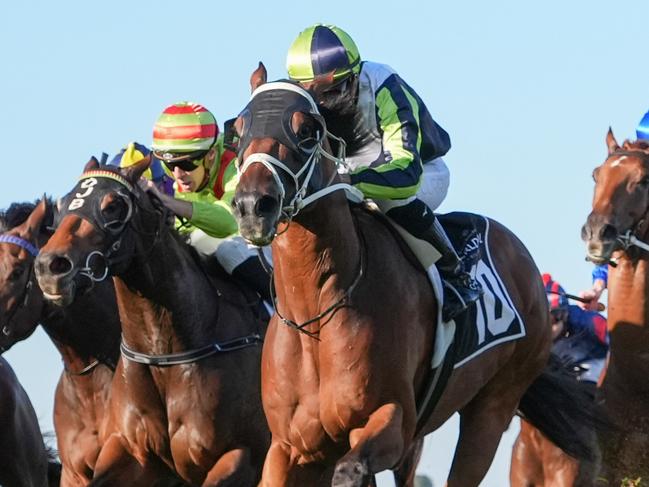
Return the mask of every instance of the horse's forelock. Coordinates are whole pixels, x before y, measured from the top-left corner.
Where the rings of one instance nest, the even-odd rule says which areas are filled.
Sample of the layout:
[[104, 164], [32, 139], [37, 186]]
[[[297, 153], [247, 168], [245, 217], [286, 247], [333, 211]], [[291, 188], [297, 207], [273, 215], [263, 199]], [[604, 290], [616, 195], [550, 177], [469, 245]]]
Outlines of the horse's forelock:
[[[39, 200], [33, 203], [27, 202], [12, 203], [6, 210], [0, 212], [0, 233], [3, 233], [12, 229], [20, 225], [25, 222], [36, 207], [39, 202]], [[48, 205], [52, 206], [52, 201], [48, 197]]]

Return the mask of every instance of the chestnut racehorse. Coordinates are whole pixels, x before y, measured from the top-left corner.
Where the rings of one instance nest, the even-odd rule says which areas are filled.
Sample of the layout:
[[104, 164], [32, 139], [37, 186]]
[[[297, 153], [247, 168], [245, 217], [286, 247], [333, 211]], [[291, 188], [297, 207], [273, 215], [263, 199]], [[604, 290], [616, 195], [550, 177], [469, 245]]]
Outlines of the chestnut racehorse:
[[[140, 189], [137, 183], [149, 160], [123, 170], [99, 165], [94, 157], [87, 164], [78, 184], [62, 202], [60, 224], [37, 258], [36, 271], [39, 284], [50, 297], [68, 300], [82, 274], [99, 281], [109, 275], [113, 276], [122, 328], [121, 360], [117, 368], [111, 391], [111, 424], [116, 432], [108, 439], [99, 456], [93, 486], [136, 485], [130, 473], [121, 467], [122, 459], [133, 455], [151, 475], [172, 469], [189, 484], [207, 486], [250, 486], [258, 481], [270, 438], [260, 399], [260, 374], [261, 338], [265, 325], [244, 293], [220, 267], [209, 273], [207, 267], [216, 265], [203, 260], [169, 224], [170, 214], [159, 202]], [[148, 485], [143, 476], [140, 485]]]
[[61, 354], [64, 368], [57, 386], [54, 401], [54, 424], [62, 467], [61, 486], [84, 486], [91, 480], [95, 463], [105, 435], [106, 415], [110, 386], [119, 355], [120, 327], [113, 285], [109, 282], [101, 282], [88, 293], [81, 293], [70, 306], [64, 309], [46, 302], [34, 276], [33, 265], [38, 249], [44, 245], [53, 232], [53, 203], [45, 198], [37, 205], [26, 203], [12, 205], [0, 220], [0, 328], [0, 349], [4, 351], [30, 336], [40, 323]]
[[0, 484], [4, 487], [54, 487], [59, 485], [60, 465], [54, 461], [44, 444], [36, 415], [28, 396], [20, 384], [9, 364], [4, 358], [0, 356]]
[[620, 147], [610, 129], [606, 137], [608, 155], [604, 163], [594, 170], [595, 187], [592, 210], [582, 230], [582, 238], [586, 241], [588, 258], [595, 263], [606, 264], [613, 259], [615, 266], [609, 266], [608, 293], [608, 328], [610, 336], [610, 356], [608, 366], [599, 394], [610, 419], [620, 432], [602, 437], [600, 442], [603, 458], [603, 478], [609, 481], [608, 485], [618, 485], [623, 478], [649, 480], [649, 367], [649, 143], [645, 141], [625, 141]]
[[[412, 475], [404, 480], [400, 473], [402, 459], [411, 459], [411, 447], [419, 445], [423, 435], [438, 428], [457, 410], [461, 416], [460, 435], [447, 485], [466, 487], [477, 486], [488, 470], [501, 437], [523, 397], [521, 409], [551, 416], [557, 402], [574, 412], [589, 406], [588, 401], [570, 398], [574, 381], [554, 382], [554, 373], [544, 374], [534, 383], [548, 361], [551, 340], [547, 302], [538, 269], [522, 243], [502, 225], [489, 220], [492, 257], [527, 329], [526, 338], [498, 345], [453, 371], [434, 412], [417, 426], [416, 400], [430, 366], [438, 305], [425, 272], [406, 256], [392, 231], [379, 219], [363, 209], [352, 210], [341, 189], [354, 190], [341, 184], [326, 141], [326, 127], [312, 95], [292, 83], [280, 82], [266, 84], [266, 72], [262, 64], [250, 77], [254, 96], [235, 123], [241, 137], [239, 182], [233, 203], [242, 236], [258, 246], [272, 243], [277, 310], [269, 326], [262, 357], [262, 393], [264, 408], [273, 435], [262, 478], [262, 486], [362, 486], [370, 484], [372, 475], [386, 469], [396, 469], [398, 485], [412, 485]], [[552, 431], [566, 449], [577, 437], [565, 431], [571, 421], [546, 419], [544, 432]], [[270, 114], [278, 119], [271, 123], [266, 120]]]

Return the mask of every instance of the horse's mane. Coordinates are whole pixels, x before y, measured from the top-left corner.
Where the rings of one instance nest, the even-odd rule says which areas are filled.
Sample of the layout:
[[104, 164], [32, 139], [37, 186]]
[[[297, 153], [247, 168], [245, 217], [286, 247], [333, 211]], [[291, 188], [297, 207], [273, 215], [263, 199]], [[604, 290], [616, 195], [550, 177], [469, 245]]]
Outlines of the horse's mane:
[[641, 150], [639, 151], [649, 150], [649, 141], [640, 139], [633, 141], [628, 139], [623, 142], [622, 147], [625, 150]]
[[[6, 232], [20, 225], [25, 222], [41, 200], [37, 200], [34, 202], [14, 202], [5, 210], [0, 210], [0, 233]], [[48, 207], [52, 207], [53, 203], [51, 198], [47, 197], [46, 196]]]

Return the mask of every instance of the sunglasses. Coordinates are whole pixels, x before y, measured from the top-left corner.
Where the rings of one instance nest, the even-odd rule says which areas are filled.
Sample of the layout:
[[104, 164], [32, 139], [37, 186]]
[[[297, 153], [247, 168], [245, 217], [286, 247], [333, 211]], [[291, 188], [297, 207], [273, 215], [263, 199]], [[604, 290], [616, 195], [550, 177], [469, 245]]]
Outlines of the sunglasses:
[[162, 162], [166, 166], [169, 171], [173, 172], [176, 166], [182, 170], [182, 171], [189, 172], [193, 171], [199, 167], [203, 162], [208, 151], [202, 151], [186, 154], [176, 154], [165, 152], [154, 151], [154, 156]]

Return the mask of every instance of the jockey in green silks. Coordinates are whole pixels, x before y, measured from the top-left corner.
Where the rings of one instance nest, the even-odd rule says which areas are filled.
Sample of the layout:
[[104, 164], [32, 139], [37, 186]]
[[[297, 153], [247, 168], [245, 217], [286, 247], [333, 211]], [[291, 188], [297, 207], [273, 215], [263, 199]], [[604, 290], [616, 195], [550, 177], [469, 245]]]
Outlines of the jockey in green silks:
[[[213, 254], [228, 273], [250, 285], [265, 300], [270, 303], [269, 278], [258, 258], [256, 247], [249, 246], [238, 234], [238, 227], [232, 213], [231, 202], [238, 181], [235, 152], [225, 147], [223, 136], [219, 131], [215, 117], [202, 105], [189, 102], [180, 102], [167, 107], [159, 117], [154, 127], [152, 149], [154, 158], [161, 162], [167, 174], [173, 178], [173, 195], [165, 194], [156, 184], [145, 178], [141, 179], [141, 186], [156, 195], [164, 205], [176, 215], [176, 227], [179, 232], [187, 236], [191, 244], [203, 253]], [[270, 249], [266, 247], [265, 251], [270, 261]]]

